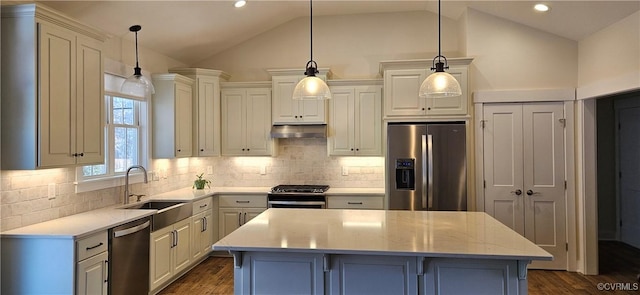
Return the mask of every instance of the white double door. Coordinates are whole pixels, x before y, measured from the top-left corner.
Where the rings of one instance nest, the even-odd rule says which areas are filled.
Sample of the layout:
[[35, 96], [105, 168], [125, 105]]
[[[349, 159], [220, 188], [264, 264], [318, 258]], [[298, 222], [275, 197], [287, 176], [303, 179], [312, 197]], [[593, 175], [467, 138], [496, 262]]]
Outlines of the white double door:
[[532, 268], [567, 269], [565, 174], [565, 153], [564, 108], [561, 102], [535, 103], [500, 103], [483, 105], [483, 154], [485, 187], [484, 191], [485, 211], [500, 221], [553, 255], [553, 261], [537, 261], [530, 264]]

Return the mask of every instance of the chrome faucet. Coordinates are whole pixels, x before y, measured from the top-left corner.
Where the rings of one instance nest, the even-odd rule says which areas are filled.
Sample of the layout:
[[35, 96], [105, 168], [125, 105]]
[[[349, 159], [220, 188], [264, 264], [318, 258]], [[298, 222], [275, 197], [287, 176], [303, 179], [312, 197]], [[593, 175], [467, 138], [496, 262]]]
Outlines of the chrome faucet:
[[147, 171], [146, 170], [143, 166], [139, 165], [135, 165], [128, 168], [125, 175], [125, 185], [124, 200], [124, 204], [128, 204], [129, 202], [129, 197], [134, 195], [137, 197], [137, 201], [140, 201], [140, 198], [145, 195], [142, 195], [130, 194], [129, 187], [129, 174], [132, 169], [137, 169], [135, 168], [142, 170], [144, 174], [144, 183], [148, 183]]

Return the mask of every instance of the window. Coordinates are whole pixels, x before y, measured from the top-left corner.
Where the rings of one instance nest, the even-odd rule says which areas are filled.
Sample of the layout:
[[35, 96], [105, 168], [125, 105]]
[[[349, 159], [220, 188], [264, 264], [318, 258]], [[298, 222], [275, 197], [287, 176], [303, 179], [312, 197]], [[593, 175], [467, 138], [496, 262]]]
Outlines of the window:
[[140, 101], [112, 95], [105, 95], [106, 115], [107, 120], [105, 130], [105, 153], [106, 155], [105, 164], [86, 166], [82, 167], [82, 178], [87, 179], [98, 177], [113, 176], [124, 173], [129, 166], [140, 164], [141, 154], [141, 150]]
[[[111, 74], [105, 74], [105, 95], [104, 99], [105, 119], [105, 159], [104, 164], [78, 167], [76, 174], [76, 192], [84, 192], [123, 185], [122, 178], [129, 166], [142, 165], [148, 168], [147, 164], [148, 154], [148, 127], [149, 109], [144, 94], [131, 96], [119, 93], [120, 86], [125, 79]], [[135, 183], [142, 179], [138, 174], [130, 179], [130, 183]]]

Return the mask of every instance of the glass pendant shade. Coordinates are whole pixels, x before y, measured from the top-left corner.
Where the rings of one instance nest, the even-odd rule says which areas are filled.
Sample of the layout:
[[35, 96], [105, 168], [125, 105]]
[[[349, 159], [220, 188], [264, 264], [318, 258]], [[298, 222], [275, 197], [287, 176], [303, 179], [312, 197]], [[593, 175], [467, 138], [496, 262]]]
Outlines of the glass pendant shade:
[[331, 93], [327, 84], [321, 79], [315, 76], [308, 76], [301, 80], [296, 86], [293, 93], [293, 99], [310, 100], [316, 100], [331, 99], [332, 97]]
[[426, 78], [423, 82], [420, 87], [419, 93], [420, 97], [434, 98], [458, 96], [462, 95], [461, 87], [458, 81], [450, 74], [446, 72], [434, 72]]
[[155, 89], [153, 85], [150, 80], [146, 77], [142, 75], [138, 75], [134, 74], [125, 80], [121, 87], [121, 92], [125, 94], [136, 96], [147, 96], [155, 93]]

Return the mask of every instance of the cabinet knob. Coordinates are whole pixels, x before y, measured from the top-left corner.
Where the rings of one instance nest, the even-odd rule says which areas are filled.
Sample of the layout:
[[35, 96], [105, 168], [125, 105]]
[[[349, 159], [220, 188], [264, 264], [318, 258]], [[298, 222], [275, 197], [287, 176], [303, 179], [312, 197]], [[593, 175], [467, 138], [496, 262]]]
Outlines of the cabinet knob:
[[179, 152], [181, 152], [181, 149], [176, 150]]
[[298, 118], [297, 114], [296, 116], [293, 117]]
[[247, 151], [250, 151], [250, 149], [247, 149]]
[[349, 150], [354, 151], [354, 149], [352, 148]]
[[244, 147], [242, 150], [243, 151], [245, 151]]
[[84, 153], [80, 153], [79, 156], [82, 157], [84, 156]]
[[205, 151], [203, 150], [205, 149], [200, 149], [201, 152]]
[[356, 151], [359, 151], [359, 148], [356, 148]]
[[424, 111], [426, 109], [424, 108], [420, 109]]
[[427, 110], [431, 110], [431, 107], [428, 107]]

